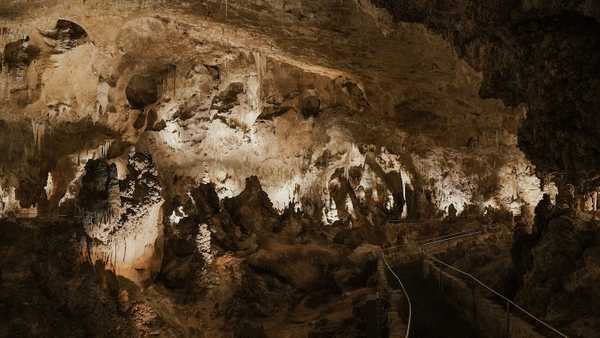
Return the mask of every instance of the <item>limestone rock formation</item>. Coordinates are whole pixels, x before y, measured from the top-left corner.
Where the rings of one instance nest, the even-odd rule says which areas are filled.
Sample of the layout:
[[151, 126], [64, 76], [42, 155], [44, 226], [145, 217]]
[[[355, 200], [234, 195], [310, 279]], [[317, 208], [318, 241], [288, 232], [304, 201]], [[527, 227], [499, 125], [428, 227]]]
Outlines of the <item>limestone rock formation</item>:
[[115, 163], [110, 164], [105, 160], [90, 160], [86, 163], [76, 204], [77, 209], [82, 211], [82, 220], [90, 242], [85, 247], [86, 253], [90, 258], [92, 263], [99, 261], [109, 266], [135, 282], [144, 283], [156, 273], [161, 259], [162, 223], [159, 217], [161, 206], [163, 202], [159, 178], [151, 156], [133, 151], [128, 155], [125, 180], [118, 180], [118, 170]]
[[[220, 4], [210, 1], [185, 9], [178, 5], [149, 1], [137, 8], [121, 3], [110, 8], [90, 8], [84, 3], [69, 8], [52, 6], [48, 13], [62, 13], [54, 23], [43, 26], [32, 23], [26, 50], [38, 48], [36, 53], [23, 52], [26, 57], [13, 58], [25, 72], [14, 76], [20, 81], [3, 83], [4, 102], [45, 125], [65, 121], [76, 122], [89, 118], [109, 135], [109, 141], [137, 144], [151, 153], [166, 176], [213, 182], [220, 197], [231, 197], [243, 191], [245, 177], [257, 176], [278, 211], [294, 203], [331, 222], [351, 214], [354, 223], [372, 223], [381, 216], [374, 210], [360, 213], [358, 199], [371, 197], [377, 204], [389, 203], [397, 218], [407, 211], [414, 219], [431, 213], [426, 207], [421, 214], [404, 206], [404, 182], [411, 182], [409, 190], [423, 191], [435, 208], [444, 212], [452, 202], [459, 210], [471, 202], [509, 208], [505, 193], [497, 191], [498, 183], [505, 179], [504, 171], [521, 170], [525, 178], [534, 181], [534, 172], [516, 148], [516, 136], [520, 112], [478, 97], [478, 75], [453, 54], [445, 41], [416, 25], [394, 25], [382, 2], [326, 5], [307, 0], [303, 6], [266, 7], [264, 14], [230, 3], [225, 17]], [[342, 168], [348, 179], [353, 167], [368, 165], [375, 175], [362, 173], [361, 184], [352, 183], [357, 198], [350, 197], [353, 211], [347, 211], [346, 200], [333, 203], [327, 188], [334, 172]], [[371, 149], [376, 156], [392, 158], [398, 178], [383, 177], [364, 149]], [[282, 24], [294, 27], [294, 32], [269, 31], [260, 23], [266, 12]], [[107, 140], [92, 140], [62, 156], [78, 156]], [[535, 204], [540, 192], [518, 191], [519, 204]], [[191, 15], [164, 14], [156, 19], [144, 13], [165, 7]], [[26, 21], [34, 7], [10, 7], [19, 12], [14, 21]], [[337, 31], [328, 31], [326, 22], [341, 22], [345, 16], [351, 19]], [[310, 40], [311, 29], [330, 32], [316, 42]], [[6, 24], [7, 38], [17, 35], [18, 25]], [[374, 195], [368, 191], [382, 179], [384, 188]], [[287, 34], [298, 36], [302, 50], [295, 48]], [[454, 167], [449, 176], [437, 169], [448, 163]], [[97, 19], [81, 17], [80, 11], [95, 11]], [[354, 46], [343, 43], [342, 34], [349, 34]], [[252, 19], [244, 23], [239, 17], [246, 10]], [[425, 50], [429, 56], [421, 63], [416, 56]], [[47, 44], [47, 39], [55, 40], [61, 51]], [[42, 203], [37, 196], [23, 206]], [[18, 119], [17, 115], [8, 112], [4, 119]], [[415, 4], [406, 8], [425, 13]], [[413, 75], [427, 68], [426, 77]], [[80, 64], [76, 59], [89, 59], [92, 63]], [[6, 188], [23, 189], [16, 182]], [[125, 20], [118, 19], [124, 13], [133, 13]], [[158, 48], [141, 48], [140, 40], [146, 46], [162, 46]], [[355, 55], [355, 49], [365, 50], [364, 55]], [[71, 83], [79, 92], [70, 94]], [[414, 46], [410, 49], [398, 48], [404, 44]], [[375, 62], [371, 65], [364, 64], [365, 58]], [[256, 29], [254, 36], [245, 29]], [[490, 162], [493, 170], [483, 169]], [[40, 61], [30, 65], [34, 56]]]
[[522, 284], [516, 296], [516, 300], [536, 313], [542, 316], [551, 322], [562, 327], [573, 336], [583, 337], [593, 335], [600, 325], [592, 305], [595, 299], [600, 295], [600, 291], [597, 286], [598, 268], [598, 239], [597, 222], [563, 216], [554, 216], [550, 221], [538, 241], [534, 240], [529, 249], [531, 250]]
[[[471, 223], [495, 228], [519, 223], [514, 249], [516, 299], [575, 335], [588, 336], [598, 328], [585, 302], [596, 298], [596, 236], [592, 228], [600, 175], [599, 121], [600, 7], [595, 1], [461, 0], [251, 0], [241, 1], [9, 0], [0, 2], [0, 220], [9, 219], [5, 252], [15, 272], [2, 266], [0, 282], [15, 293], [5, 298], [26, 314], [5, 319], [0, 335], [92, 335], [184, 337], [294, 337], [367, 336], [373, 332], [372, 321], [357, 320], [374, 305], [376, 261], [381, 246], [420, 240], [412, 237], [465, 230]], [[46, 249], [29, 253], [37, 242], [10, 245], [10, 238], [47, 235], [49, 244], [65, 239], [64, 267]], [[487, 243], [476, 249], [482, 260], [496, 262], [489, 271], [503, 270], [510, 250]], [[535, 207], [545, 193], [560, 206], [529, 234]], [[39, 311], [24, 305], [19, 282], [42, 294]], [[459, 250], [456, 264], [482, 265]], [[47, 289], [31, 276], [54, 277], [63, 272]], [[33, 276], [13, 253], [22, 253], [35, 269]], [[62, 325], [82, 307], [83, 322]], [[46, 221], [73, 235], [69, 237], [44, 227]], [[97, 306], [76, 298], [89, 291]], [[89, 320], [94, 312], [102, 312], [97, 324]], [[60, 309], [45, 322], [39, 316]], [[75, 286], [67, 291], [57, 291], [62, 285]], [[493, 284], [511, 289], [505, 280]], [[575, 209], [587, 209], [585, 217]], [[12, 311], [2, 303], [0, 311]]]
[[568, 183], [594, 185], [597, 174], [594, 170], [597, 147], [594, 142], [597, 138], [593, 115], [595, 102], [592, 94], [596, 89], [595, 73], [599, 62], [597, 56], [598, 52], [599, 6], [594, 2], [542, 2], [520, 1], [497, 2], [457, 1], [396, 1], [376, 0], [375, 4], [388, 10], [397, 21], [420, 22], [445, 36], [459, 53], [475, 68], [483, 72], [483, 80], [480, 93], [484, 97], [496, 97], [513, 106], [523, 104], [527, 105], [527, 113], [519, 130], [519, 146], [536, 166], [539, 175], [549, 175], [559, 172]]
[[253, 176], [246, 179], [246, 184], [244, 189], [241, 194], [233, 198], [224, 200], [224, 206], [230, 214], [233, 222], [239, 225], [244, 233], [249, 233], [272, 232], [279, 221], [279, 217], [266, 193], [262, 190], [261, 185], [257, 177]]

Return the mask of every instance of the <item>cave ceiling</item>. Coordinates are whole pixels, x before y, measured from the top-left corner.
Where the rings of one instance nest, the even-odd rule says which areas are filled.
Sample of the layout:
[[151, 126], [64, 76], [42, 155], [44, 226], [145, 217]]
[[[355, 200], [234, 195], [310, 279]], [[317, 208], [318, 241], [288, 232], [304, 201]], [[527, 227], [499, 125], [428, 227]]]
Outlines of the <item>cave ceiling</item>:
[[[539, 198], [542, 177], [555, 173], [575, 184], [595, 179], [596, 143], [586, 137], [596, 135], [590, 109], [599, 97], [590, 94], [598, 82], [586, 74], [596, 70], [596, 37], [588, 34], [561, 48], [559, 39], [597, 26], [598, 7], [583, 1], [579, 5], [493, 2], [485, 6], [469, 1], [294, 1], [272, 0], [234, 1], [6, 1], [0, 5], [3, 53], [0, 114], [3, 144], [8, 156], [2, 157], [2, 188], [14, 191], [22, 206], [46, 204], [50, 210], [59, 204], [89, 158], [106, 157], [123, 169], [130, 146], [153, 155], [168, 195], [186, 190], [171, 182], [215, 181], [223, 197], [241, 193], [245, 178], [256, 174], [280, 210], [291, 202], [319, 194], [338, 168], [364, 165], [372, 154], [380, 163], [403, 168], [407, 180], [434, 192], [439, 210], [452, 204], [486, 203], [508, 205], [516, 199], [532, 204]], [[552, 18], [569, 12], [577, 23], [571, 27], [551, 26]], [[582, 70], [567, 65], [578, 49], [588, 68]], [[50, 174], [58, 191], [53, 199], [43, 194]], [[556, 87], [557, 81], [571, 81], [586, 80], [566, 87], [565, 96]], [[527, 62], [538, 59], [546, 52], [548, 62]]]

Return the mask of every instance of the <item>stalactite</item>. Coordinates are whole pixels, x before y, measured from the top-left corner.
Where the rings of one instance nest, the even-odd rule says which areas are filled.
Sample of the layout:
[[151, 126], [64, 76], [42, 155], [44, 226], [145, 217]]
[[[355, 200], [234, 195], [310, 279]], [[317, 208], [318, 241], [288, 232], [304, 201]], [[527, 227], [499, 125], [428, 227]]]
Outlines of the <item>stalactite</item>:
[[113, 271], [116, 272], [117, 262], [117, 241], [115, 240], [112, 242], [114, 243], [113, 248], [113, 259], [112, 263], [113, 267]]
[[5, 71], [6, 69], [6, 65], [2, 59], [2, 63], [0, 66], [2, 70], [0, 74], [1, 81], [0, 88], [0, 99], [3, 101], [7, 99], [8, 98], [9, 86], [9, 76], [7, 71]]
[[3, 190], [1, 184], [0, 187], [0, 216], [2, 216], [3, 215], [5, 210], [8, 206], [8, 198]]
[[263, 95], [262, 95], [264, 79], [267, 69], [267, 60], [265, 55], [258, 51], [254, 51], [253, 54], [256, 66], [257, 76], [257, 80], [258, 84], [256, 89], [255, 108], [257, 112], [257, 116], [261, 115], [263, 108]]
[[157, 89], [158, 97], [161, 98], [164, 96], [165, 90], [165, 78], [161, 79], [160, 83], [158, 83]]
[[113, 140], [106, 140], [101, 146], [101, 154], [100, 158], [102, 158], [106, 159], [108, 156], [111, 145], [112, 147]]
[[406, 190], [407, 184], [407, 175], [404, 174], [402, 170], [400, 172], [400, 176], [402, 180], [403, 184], [402, 185], [402, 194], [404, 201], [403, 207], [402, 210], [401, 219], [406, 219], [408, 215], [408, 207]]
[[34, 142], [36, 146], [38, 151], [41, 151], [42, 145], [46, 130], [46, 127], [44, 123], [32, 120], [32, 129], [34, 138]]
[[176, 77], [177, 75], [177, 66], [172, 64], [171, 63], [168, 67], [167, 76], [167, 87], [169, 86], [169, 82], [172, 83], [172, 93], [174, 99], [176, 97], [177, 89]]
[[122, 261], [125, 262], [127, 251], [127, 242], [125, 238], [123, 238], [124, 248], [123, 254], [123, 258]]

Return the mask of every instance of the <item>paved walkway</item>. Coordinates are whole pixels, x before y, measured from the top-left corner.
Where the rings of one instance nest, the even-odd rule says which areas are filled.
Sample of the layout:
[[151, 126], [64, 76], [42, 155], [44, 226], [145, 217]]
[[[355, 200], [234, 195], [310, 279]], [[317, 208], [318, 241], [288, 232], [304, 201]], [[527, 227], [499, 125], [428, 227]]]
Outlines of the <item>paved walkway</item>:
[[[439, 260], [435, 256], [467, 241], [484, 239], [495, 234], [498, 230], [492, 229], [491, 231], [477, 230], [461, 232], [428, 239], [404, 245], [394, 246], [383, 249], [378, 265], [378, 270], [388, 269], [388, 275], [394, 276], [386, 280], [394, 280], [394, 285], [387, 281], [385, 286], [396, 290], [390, 293], [390, 302], [392, 306], [388, 320], [388, 325], [390, 329], [390, 337], [404, 337], [435, 338], [439, 337], [476, 338], [480, 337], [472, 325], [461, 318], [456, 310], [447, 304], [446, 297], [441, 291], [436, 297], [435, 286], [428, 285], [422, 279], [421, 268], [424, 262], [433, 263], [468, 283], [500, 297], [501, 301], [506, 302], [507, 318], [511, 317], [511, 308], [530, 322], [532, 326], [542, 326], [554, 336], [563, 338], [567, 336], [527, 311], [485, 284], [470, 274]], [[511, 332], [509, 320], [506, 332]], [[398, 269], [399, 266], [409, 267], [404, 269]], [[401, 320], [399, 314], [404, 314]]]

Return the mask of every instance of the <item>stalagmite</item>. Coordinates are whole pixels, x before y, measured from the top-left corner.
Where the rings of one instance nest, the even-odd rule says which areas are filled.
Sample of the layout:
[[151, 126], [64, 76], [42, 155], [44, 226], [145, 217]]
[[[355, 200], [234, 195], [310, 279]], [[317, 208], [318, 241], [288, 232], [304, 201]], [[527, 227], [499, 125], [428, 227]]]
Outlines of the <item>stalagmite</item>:
[[197, 249], [202, 255], [204, 260], [207, 264], [212, 264], [214, 257], [212, 252], [211, 243], [211, 233], [209, 229], [207, 224], [200, 224], [199, 226], [198, 233], [195, 240]]

